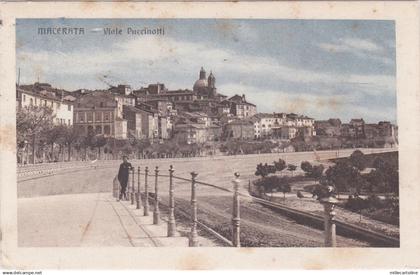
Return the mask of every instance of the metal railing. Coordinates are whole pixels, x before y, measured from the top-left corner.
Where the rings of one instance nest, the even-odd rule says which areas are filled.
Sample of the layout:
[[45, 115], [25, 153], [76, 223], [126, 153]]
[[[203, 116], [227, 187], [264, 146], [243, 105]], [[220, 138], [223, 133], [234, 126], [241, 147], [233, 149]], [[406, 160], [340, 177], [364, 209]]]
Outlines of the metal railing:
[[[232, 189], [230, 189], [197, 180], [198, 173], [190, 172], [191, 178], [186, 178], [174, 175], [175, 170], [171, 164], [168, 170], [169, 174], [160, 174], [160, 169], [156, 166], [153, 174], [149, 174], [149, 168], [145, 167], [143, 173], [139, 167], [130, 171], [130, 179], [127, 188], [127, 198], [132, 205], [136, 204], [136, 209], [143, 209], [143, 216], [149, 216], [150, 200], [153, 204], [153, 224], [159, 224], [161, 221], [160, 205], [164, 205], [160, 199], [159, 186], [160, 183], [159, 178], [168, 180], [168, 203], [164, 206], [168, 208], [167, 229], [167, 237], [175, 237], [176, 225], [175, 213], [181, 214], [190, 219], [189, 246], [194, 247], [199, 246], [199, 242], [197, 230], [199, 226], [219, 239], [229, 246], [237, 247], [241, 247], [241, 219], [240, 215], [241, 201], [241, 197], [251, 201], [260, 202], [264, 204], [270, 203], [272, 207], [277, 205], [260, 198], [255, 197], [249, 194], [244, 194], [239, 191], [240, 177], [239, 173], [234, 173], [232, 181]], [[231, 230], [231, 239], [229, 240], [224, 236], [198, 219], [198, 208], [197, 185], [214, 188], [232, 195]], [[327, 248], [336, 246], [336, 225], [334, 208], [336, 203], [334, 199], [329, 198], [321, 202], [324, 206], [324, 216], [322, 220], [324, 225], [324, 244]], [[176, 208], [175, 201], [175, 187], [174, 180], [181, 182], [190, 184], [190, 214], [186, 213], [185, 209]], [[116, 199], [119, 195], [119, 183], [116, 177], [114, 180], [113, 193]], [[289, 210], [295, 214], [314, 218], [312, 214], [292, 209]], [[154, 193], [150, 192], [149, 179], [154, 179]], [[144, 176], [144, 188], [141, 188], [141, 180]], [[357, 228], [359, 231], [364, 229]], [[137, 184], [134, 182], [137, 178]]]

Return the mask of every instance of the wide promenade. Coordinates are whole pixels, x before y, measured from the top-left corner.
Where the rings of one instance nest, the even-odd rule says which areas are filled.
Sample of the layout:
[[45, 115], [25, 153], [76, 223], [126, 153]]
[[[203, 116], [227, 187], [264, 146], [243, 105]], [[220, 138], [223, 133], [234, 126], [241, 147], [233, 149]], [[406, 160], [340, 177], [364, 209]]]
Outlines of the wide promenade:
[[[185, 237], [187, 233], [188, 219], [180, 219], [178, 223], [178, 239], [164, 240], [165, 228], [151, 225], [129, 202], [116, 202], [112, 195], [112, 182], [118, 170], [118, 161], [98, 161], [78, 164], [55, 170], [47, 165], [42, 169], [50, 169], [50, 173], [28, 173], [18, 178], [18, 233], [19, 245], [28, 246], [187, 246]], [[174, 166], [176, 176], [190, 178], [193, 171], [198, 174], [197, 180], [228, 189], [232, 189], [233, 172], [239, 172], [241, 193], [246, 191], [249, 180], [255, 179], [254, 173], [257, 163], [271, 163], [281, 157], [288, 163], [299, 165], [301, 161], [324, 162], [330, 158], [350, 156], [354, 149], [335, 151], [308, 152], [212, 157], [181, 159], [164, 159], [130, 160], [133, 165], [143, 170], [147, 165], [150, 171], [149, 178], [149, 192], [153, 192], [154, 175], [157, 165], [159, 174], [168, 175], [169, 164]], [[242, 223], [263, 233], [268, 232], [279, 240], [274, 246], [323, 246], [323, 234], [322, 230], [299, 224], [289, 218], [263, 208], [258, 204], [245, 200], [241, 205], [243, 216]], [[231, 195], [217, 189], [199, 185], [197, 192], [199, 220], [221, 221], [220, 224], [230, 224]], [[179, 180], [174, 180], [176, 205], [189, 205], [190, 193], [190, 183]], [[338, 246], [367, 246], [367, 243], [349, 238], [338, 236], [337, 240]], [[162, 181], [159, 186], [162, 205], [167, 205], [168, 195], [168, 181]], [[200, 246], [221, 245], [217, 241], [205, 234], [200, 234]], [[364, 153], [392, 151], [396, 149], [364, 149]], [[142, 188], [144, 188], [144, 178], [140, 177]], [[165, 207], [161, 218], [165, 221]], [[19, 168], [21, 173], [29, 168]]]

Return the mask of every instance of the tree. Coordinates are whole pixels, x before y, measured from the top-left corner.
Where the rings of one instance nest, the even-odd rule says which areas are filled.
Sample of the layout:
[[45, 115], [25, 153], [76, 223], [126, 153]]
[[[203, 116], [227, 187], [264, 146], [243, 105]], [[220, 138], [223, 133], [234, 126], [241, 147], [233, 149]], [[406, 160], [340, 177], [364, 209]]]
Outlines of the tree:
[[361, 176], [359, 170], [353, 166], [349, 161], [341, 161], [327, 169], [326, 174], [325, 180], [325, 184], [334, 186], [339, 196], [340, 192], [348, 191], [351, 186], [357, 188], [360, 184]]
[[297, 166], [292, 164], [288, 164], [287, 168], [288, 166], [287, 170], [292, 172], [292, 176], [293, 178], [293, 173], [297, 168]]
[[277, 191], [279, 191], [283, 193], [284, 197], [285, 200], [285, 194], [291, 192], [291, 187], [289, 183], [284, 181], [280, 181], [278, 184], [277, 189]]
[[312, 171], [312, 164], [311, 166], [310, 162], [307, 161], [303, 161], [301, 164], [301, 169], [308, 174], [309, 173]]
[[351, 164], [355, 167], [360, 171], [364, 170], [365, 169], [367, 164], [366, 159], [364, 155], [360, 150], [356, 150], [351, 154], [349, 159], [350, 159]]
[[98, 148], [98, 159], [101, 159], [101, 148], [107, 144], [107, 142], [106, 138], [102, 135], [95, 135], [93, 140], [92, 143], [93, 147], [94, 147]]
[[324, 198], [327, 198], [333, 195], [334, 194], [336, 189], [331, 189], [331, 186], [326, 185], [322, 184], [316, 184], [313, 188], [311, 192], [312, 193], [312, 197], [316, 197], [318, 201]]
[[310, 174], [311, 177], [318, 180], [322, 177], [324, 169], [324, 166], [321, 164], [317, 165], [315, 165], [313, 166], [311, 171]]
[[67, 145], [68, 153], [68, 159], [66, 160], [70, 161], [71, 159], [71, 148], [74, 143], [76, 143], [81, 136], [81, 131], [80, 129], [73, 126], [67, 126], [66, 128], [65, 126], [64, 136], [64, 140], [66, 147]]
[[64, 138], [66, 130], [65, 126], [59, 125], [60, 126], [54, 125], [50, 125], [52, 126], [47, 129], [43, 132], [43, 133], [45, 137], [46, 143], [50, 145], [51, 149], [50, 156], [50, 161], [55, 161], [59, 159], [54, 157], [54, 146], [60, 139]]
[[362, 216], [362, 211], [365, 209], [369, 208], [369, 205], [368, 200], [365, 200], [357, 196], [353, 197], [354, 196], [350, 196], [348, 200], [345, 205], [345, 207], [353, 211], [358, 212], [359, 212], [359, 222], [361, 222]]
[[305, 197], [301, 191], [299, 190], [297, 193], [297, 197], [300, 199]]
[[30, 143], [32, 148], [32, 159], [31, 161], [34, 165], [35, 161], [35, 154], [36, 140], [39, 135], [47, 128], [51, 127], [54, 116], [51, 108], [44, 106], [25, 106], [27, 107], [18, 108], [16, 114], [16, 122], [17, 140], [18, 148], [22, 149], [26, 147], [25, 144]]
[[280, 172], [284, 170], [287, 166], [286, 167], [286, 162], [282, 159], [280, 159], [276, 162], [275, 160], [274, 163], [275, 170]]

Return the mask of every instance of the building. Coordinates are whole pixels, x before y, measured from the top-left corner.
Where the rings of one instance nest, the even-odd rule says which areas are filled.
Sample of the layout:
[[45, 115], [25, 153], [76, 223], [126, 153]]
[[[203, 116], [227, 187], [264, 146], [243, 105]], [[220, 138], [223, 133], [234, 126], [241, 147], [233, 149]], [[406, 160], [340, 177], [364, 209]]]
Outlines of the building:
[[123, 115], [127, 122], [127, 127], [130, 134], [136, 138], [141, 139], [149, 139], [151, 140], [159, 138], [159, 117], [157, 113], [147, 109], [138, 106], [136, 107], [125, 105], [123, 108]]
[[295, 138], [297, 136], [298, 130], [296, 127], [292, 126], [285, 126], [280, 128], [280, 138], [284, 140], [289, 140]]
[[336, 119], [331, 118], [327, 120], [323, 120], [315, 121], [314, 125], [316, 133], [317, 136], [336, 137], [337, 137], [341, 135], [341, 120], [336, 118]]
[[277, 113], [259, 113], [253, 116], [254, 126], [254, 132], [255, 138], [273, 138], [288, 139], [285, 137], [290, 137], [294, 138], [297, 134], [298, 130], [302, 135], [308, 136], [312, 136], [316, 135], [316, 131], [314, 129], [314, 119], [309, 117], [295, 114]]
[[221, 133], [221, 127], [216, 125], [208, 126], [203, 125], [205, 124], [199, 123], [186, 123], [184, 124], [179, 124], [175, 125], [174, 130], [174, 134], [177, 140], [182, 143], [191, 144], [202, 144], [208, 142], [216, 141], [220, 139]]
[[349, 123], [351, 128], [353, 128], [352, 134], [354, 138], [365, 138], [364, 127], [365, 123], [363, 119], [361, 118], [359, 119], [351, 119], [350, 123]]
[[91, 132], [98, 135], [103, 135], [106, 137], [111, 137], [119, 139], [127, 139], [127, 121], [119, 116], [118, 104], [113, 95], [109, 93], [99, 91], [83, 95], [76, 100], [74, 111], [74, 126], [80, 128], [84, 134]]
[[23, 85], [16, 88], [16, 99], [17, 107], [20, 108], [31, 107], [29, 106], [47, 107], [52, 109], [53, 119], [53, 123], [56, 125], [73, 125], [74, 97], [67, 96], [67, 92], [63, 90], [59, 90], [51, 87], [51, 85], [46, 83], [36, 83], [33, 85]]
[[254, 116], [256, 113], [256, 105], [253, 104], [247, 101], [244, 94], [241, 95], [243, 96], [240, 96], [236, 94], [227, 100], [230, 102], [230, 109], [231, 109], [230, 113], [235, 116], [239, 118], [245, 118]]
[[224, 125], [223, 130], [223, 137], [226, 139], [253, 139], [255, 138], [254, 127], [254, 122], [251, 120], [241, 120], [237, 119]]

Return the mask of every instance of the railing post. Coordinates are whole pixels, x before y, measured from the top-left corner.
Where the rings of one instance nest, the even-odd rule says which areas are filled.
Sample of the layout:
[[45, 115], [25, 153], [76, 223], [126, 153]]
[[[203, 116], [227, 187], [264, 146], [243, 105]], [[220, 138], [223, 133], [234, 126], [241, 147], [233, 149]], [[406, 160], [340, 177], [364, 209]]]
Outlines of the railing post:
[[136, 209], [141, 209], [141, 199], [140, 182], [140, 167], [138, 167], [137, 189], [136, 196]]
[[158, 175], [159, 169], [158, 171], [158, 166], [156, 166], [155, 171], [155, 190], [154, 203], [153, 222], [155, 225], [159, 224], [160, 216], [159, 203], [158, 184]]
[[131, 205], [134, 205], [134, 195], [135, 191], [134, 193], [135, 176], [135, 171], [133, 167], [132, 170], [132, 178], [131, 191], [130, 195], [131, 201]]
[[167, 231], [167, 237], [171, 237], [175, 236], [176, 227], [174, 210], [175, 206], [174, 197], [173, 175], [174, 170], [172, 165], [170, 165], [169, 174], [169, 213]]
[[189, 238], [189, 246], [192, 247], [197, 247], [198, 245], [197, 221], [197, 209], [196, 188], [196, 183], [195, 178], [196, 178], [198, 174], [194, 172], [191, 173], [192, 178], [191, 183], [191, 219], [192, 223], [191, 226], [191, 230]]
[[233, 203], [232, 224], [232, 242], [234, 247], [240, 247], [240, 206], [239, 189], [239, 185], [240, 181], [239, 178], [240, 174], [235, 172], [234, 176], [236, 177], [232, 180], [234, 190], [233, 199]]
[[145, 197], [144, 212], [144, 216], [149, 216], [149, 201], [148, 184], [148, 167], [146, 167], [145, 170]]
[[324, 207], [324, 239], [325, 247], [335, 247], [336, 245], [336, 235], [335, 214], [335, 210], [334, 212], [335, 204], [339, 201], [333, 197], [329, 196], [331, 197], [324, 198], [320, 200]]

